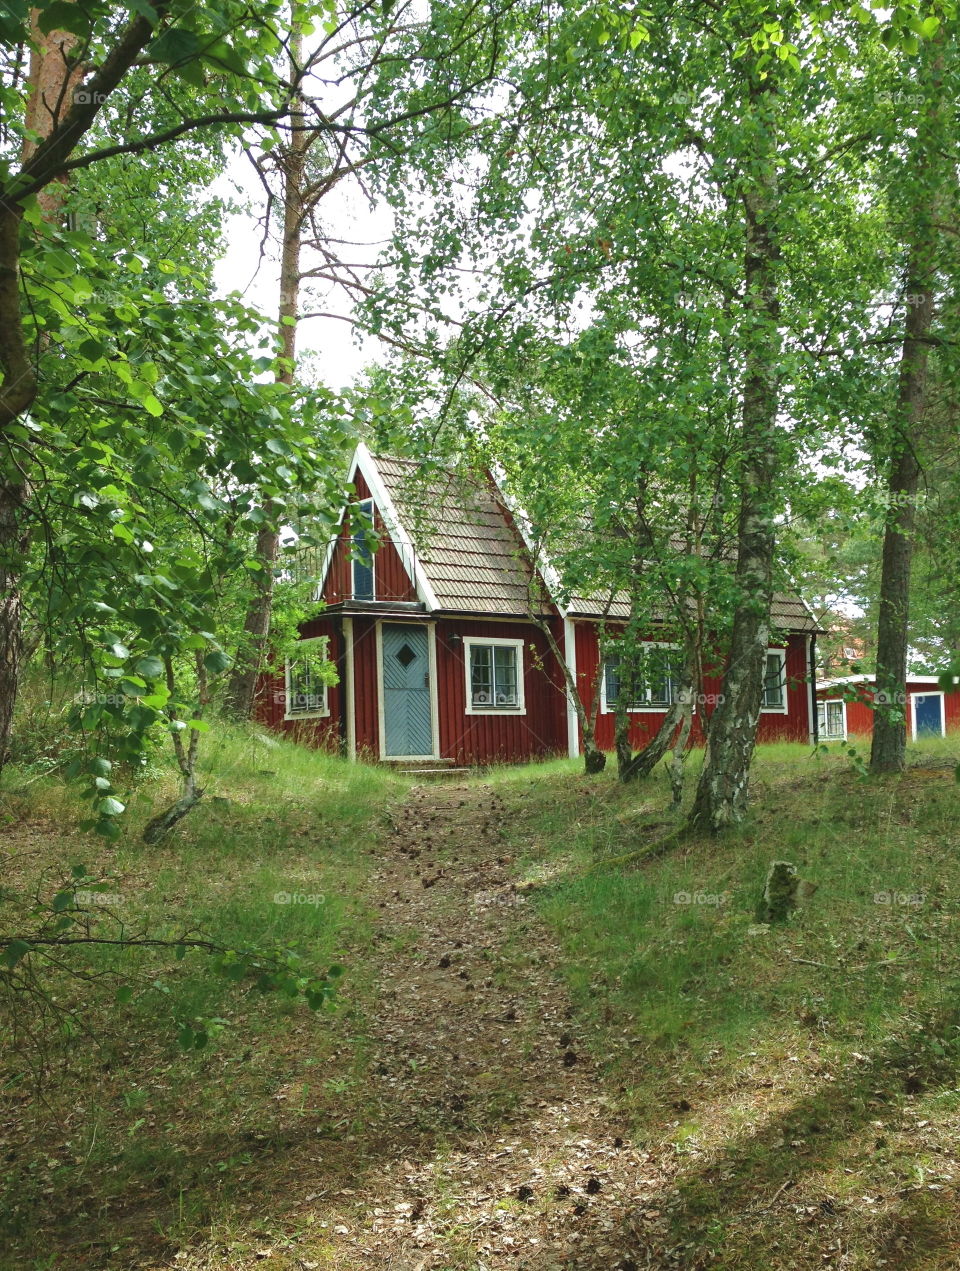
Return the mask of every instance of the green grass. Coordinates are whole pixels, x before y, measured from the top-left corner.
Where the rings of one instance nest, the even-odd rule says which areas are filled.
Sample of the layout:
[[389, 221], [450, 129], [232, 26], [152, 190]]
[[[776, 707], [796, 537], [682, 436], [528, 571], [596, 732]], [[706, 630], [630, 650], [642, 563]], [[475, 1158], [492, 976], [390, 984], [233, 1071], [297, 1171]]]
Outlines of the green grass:
[[[82, 812], [73, 789], [35, 767], [7, 769], [0, 793], [0, 815], [6, 852], [0, 930], [12, 931], [29, 922], [27, 896], [51, 898], [76, 862], [84, 862], [117, 901], [92, 911], [92, 932], [169, 939], [198, 933], [226, 946], [293, 949], [301, 956], [304, 973], [321, 972], [335, 960], [346, 966], [340, 1008], [313, 1014], [304, 1003], [232, 984], [212, 971], [207, 954], [190, 952], [178, 962], [172, 950], [80, 949], [69, 955], [70, 966], [88, 980], [48, 968], [44, 987], [57, 998], [58, 1013], [21, 1004], [3, 1017], [2, 1096], [29, 1129], [31, 1148], [0, 1163], [0, 1244], [9, 1246], [9, 1267], [33, 1266], [26, 1256], [41, 1238], [33, 1223], [50, 1219], [48, 1196], [80, 1214], [79, 1244], [67, 1257], [84, 1264], [111, 1231], [120, 1243], [201, 1232], [246, 1194], [278, 1146], [309, 1132], [313, 1143], [347, 1134], [329, 1078], [356, 1085], [359, 1104], [366, 1061], [364, 1011], [372, 918], [362, 897], [386, 813], [405, 794], [406, 782], [393, 772], [306, 750], [253, 729], [220, 727], [205, 740], [201, 763], [205, 798], [159, 846], [145, 849], [138, 837], [143, 824], [177, 794], [177, 779], [162, 756], [122, 792], [128, 807], [122, 839], [112, 845], [75, 830]], [[209, 1049], [184, 1054], [177, 1043], [179, 1027], [196, 1019], [217, 1021]], [[114, 999], [119, 984], [134, 987], [133, 1000], [121, 1008]], [[310, 903], [277, 903], [281, 893], [310, 897]], [[138, 1195], [152, 1236], [139, 1231]]]
[[[676, 825], [664, 773], [625, 789], [610, 772], [588, 779], [569, 760], [491, 775], [512, 813], [509, 831], [533, 896], [559, 946], [561, 966], [598, 1061], [618, 1089], [638, 1140], [675, 1153], [682, 1164], [673, 1224], [676, 1241], [689, 1244], [690, 1263], [731, 1267], [818, 1265], [803, 1224], [742, 1217], [761, 1197], [793, 1183], [842, 1199], [846, 1192], [883, 1191], [910, 1175], [917, 1144], [900, 1124], [907, 1113], [948, 1131], [948, 1143], [931, 1155], [933, 1174], [946, 1176], [960, 1139], [958, 1116], [960, 960], [955, 934], [960, 912], [960, 789], [952, 771], [960, 746], [949, 738], [910, 747], [911, 768], [901, 778], [864, 779], [841, 754], [813, 756], [806, 746], [760, 746], [753, 774], [751, 811], [744, 825], [721, 839], [688, 842], [661, 859], [629, 871], [604, 868], [602, 861], [653, 841]], [[915, 1260], [890, 1265], [937, 1266], [936, 1241], [960, 1241], [949, 1203], [912, 1194], [892, 1207], [919, 1243]], [[771, 860], [789, 859], [818, 890], [782, 927], [757, 924], [756, 909]], [[851, 1267], [876, 1266], [876, 1248], [857, 1226], [850, 1235]], [[888, 1125], [886, 1152], [873, 1147], [874, 1125]], [[694, 756], [685, 799], [689, 800], [700, 756]], [[774, 1145], [799, 1143], [792, 1153]]]

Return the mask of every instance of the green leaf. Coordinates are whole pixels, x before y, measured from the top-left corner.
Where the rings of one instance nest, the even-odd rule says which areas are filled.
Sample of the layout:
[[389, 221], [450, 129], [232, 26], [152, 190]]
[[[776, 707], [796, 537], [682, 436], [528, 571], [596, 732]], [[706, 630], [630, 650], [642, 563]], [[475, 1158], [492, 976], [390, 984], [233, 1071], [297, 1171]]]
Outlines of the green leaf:
[[5, 948], [2, 959], [3, 963], [7, 968], [12, 970], [23, 957], [32, 950], [32, 945], [21, 939], [14, 939]]
[[127, 1005], [133, 999], [135, 991], [132, 986], [124, 985], [117, 988], [115, 997], [116, 1001], [119, 1005]]
[[90, 32], [92, 14], [84, 12], [84, 6], [63, 0], [51, 0], [53, 1], [39, 8], [37, 23], [40, 30], [46, 34], [59, 30], [65, 31], [82, 36], [88, 36]]
[[101, 816], [112, 817], [121, 815], [125, 810], [125, 805], [114, 797], [109, 796], [99, 800], [97, 804], [97, 810]]
[[222, 650], [213, 650], [206, 655], [203, 660], [204, 666], [209, 673], [214, 674], [218, 674], [225, 670], [230, 664], [230, 658]]
[[164, 665], [162, 660], [158, 657], [154, 655], [149, 655], [139, 659], [135, 665], [136, 672], [148, 680], [154, 680], [160, 678], [164, 673]]
[[61, 913], [74, 905], [75, 901], [74, 892], [69, 890], [58, 892], [53, 898], [52, 903], [52, 908], [54, 913]]
[[151, 416], [158, 417], [162, 415], [164, 411], [163, 405], [152, 393], [148, 393], [143, 399], [142, 403], [145, 409]]

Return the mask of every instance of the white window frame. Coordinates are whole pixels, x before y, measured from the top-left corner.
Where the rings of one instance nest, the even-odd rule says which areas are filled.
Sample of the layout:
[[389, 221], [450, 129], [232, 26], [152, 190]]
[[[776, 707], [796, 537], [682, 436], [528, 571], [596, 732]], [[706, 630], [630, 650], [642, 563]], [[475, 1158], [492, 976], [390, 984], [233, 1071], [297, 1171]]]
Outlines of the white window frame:
[[[329, 686], [324, 682], [323, 689], [323, 706], [315, 709], [291, 712], [290, 704], [294, 694], [291, 687], [291, 662], [298, 660], [296, 655], [285, 657], [285, 676], [284, 721], [296, 721], [308, 719], [326, 718], [330, 716], [329, 697]], [[322, 656], [328, 661], [329, 636], [323, 635], [300, 640], [297, 648], [314, 645], [323, 645]]]
[[[526, 715], [525, 690], [524, 640], [510, 637], [463, 637], [465, 678], [465, 714], [470, 715]], [[476, 646], [512, 647], [516, 650], [518, 704], [514, 706], [499, 706], [495, 704], [488, 706], [474, 706], [472, 699], [472, 649]]]
[[[843, 698], [835, 699], [817, 699], [818, 723], [818, 741], [823, 742], [840, 740], [847, 741], [847, 717], [846, 702]], [[827, 718], [828, 714], [827, 707], [838, 703], [841, 707], [842, 725], [842, 734], [838, 736], [829, 736], [827, 732]], [[824, 724], [821, 730], [819, 723], [819, 708], [823, 706]]]
[[[608, 704], [607, 695], [607, 672], [606, 667], [607, 657], [601, 653], [603, 663], [600, 714], [616, 714], [616, 704]], [[626, 709], [628, 714], [654, 713], [659, 714], [666, 714], [671, 705], [647, 705], [645, 706], [630, 706]], [[682, 646], [674, 643], [659, 641], [642, 641], [640, 645], [641, 650], [649, 648], [663, 648], [673, 651], [682, 652]]]
[[766, 668], [767, 658], [772, 655], [776, 655], [780, 658], [781, 670], [781, 680], [783, 687], [783, 701], [781, 706], [771, 706], [761, 705], [761, 713], [785, 715], [789, 713], [789, 704], [788, 687], [786, 671], [786, 658], [787, 650], [783, 648], [767, 648], [764, 660], [763, 690], [765, 694]]
[[[351, 577], [350, 581], [351, 589], [351, 600], [357, 600], [356, 591], [355, 570], [357, 563], [354, 553], [356, 530], [351, 521], [350, 542], [350, 563]], [[368, 516], [373, 531], [376, 514], [376, 504], [371, 496], [357, 501], [352, 505]], [[371, 576], [371, 596], [363, 598], [359, 603], [369, 603], [376, 598], [376, 552], [370, 551], [369, 569]]]
[[941, 727], [940, 736], [946, 736], [945, 695], [943, 691], [935, 691], [927, 692], [910, 692], [911, 724], [912, 741], [916, 742], [918, 738], [916, 711], [916, 698], [921, 697], [940, 697], [940, 719]]

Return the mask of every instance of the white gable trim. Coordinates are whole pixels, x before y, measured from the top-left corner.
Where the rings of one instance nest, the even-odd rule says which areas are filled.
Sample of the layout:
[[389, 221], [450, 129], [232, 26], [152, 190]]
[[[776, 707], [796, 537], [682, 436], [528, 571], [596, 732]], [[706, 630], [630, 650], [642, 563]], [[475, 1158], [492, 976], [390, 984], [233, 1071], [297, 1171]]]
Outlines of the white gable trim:
[[360, 443], [356, 450], [350, 480], [358, 469], [367, 483], [374, 501], [379, 508], [386, 528], [400, 557], [408, 576], [413, 582], [419, 597], [429, 611], [439, 610], [440, 606], [431, 584], [418, 560], [412, 540], [402, 525], [396, 508], [379, 474], [374, 457], [364, 443]]
[[559, 575], [550, 562], [544, 550], [536, 545], [532, 536], [530, 518], [519, 503], [505, 488], [506, 474], [501, 465], [496, 464], [490, 470], [494, 483], [503, 502], [512, 516], [529, 555], [531, 565], [539, 573], [546, 585], [550, 598], [556, 607], [560, 616], [566, 619], [568, 610], [560, 604], [561, 581]]
[[[380, 476], [374, 457], [364, 443], [359, 443], [352, 458], [347, 477], [347, 483], [352, 483], [358, 470], [366, 482], [375, 505], [379, 509], [386, 529], [400, 557], [406, 573], [413, 583], [419, 598], [430, 612], [441, 608], [431, 584], [418, 560], [412, 540], [403, 527], [396, 508]], [[337, 535], [328, 543], [318, 583], [312, 597], [315, 602], [321, 600], [327, 577], [347, 509], [346, 502], [341, 510], [337, 525]]]

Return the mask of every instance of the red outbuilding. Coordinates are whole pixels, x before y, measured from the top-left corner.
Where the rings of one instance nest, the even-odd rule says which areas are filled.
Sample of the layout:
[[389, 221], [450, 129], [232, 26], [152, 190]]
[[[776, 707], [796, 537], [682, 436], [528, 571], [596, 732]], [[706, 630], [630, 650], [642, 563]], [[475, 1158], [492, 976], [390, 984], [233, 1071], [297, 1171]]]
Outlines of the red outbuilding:
[[[605, 749], [613, 747], [616, 662], [600, 665], [599, 626], [605, 621], [608, 632], [628, 617], [626, 602], [607, 608], [582, 598], [560, 605], [546, 571], [537, 571], [521, 520], [490, 473], [478, 474], [471, 480], [443, 469], [427, 471], [411, 461], [373, 455], [361, 444], [350, 463], [341, 528], [316, 566], [318, 614], [300, 627], [302, 651], [287, 660], [284, 677], [263, 677], [258, 706], [260, 720], [312, 744], [335, 748], [352, 758], [466, 765], [521, 761], [551, 755], [579, 755], [582, 735], [557, 651], [571, 671], [582, 701], [589, 704], [598, 674], [602, 678], [597, 740]], [[758, 740], [811, 740], [815, 707], [810, 675], [817, 625], [800, 598], [780, 595], [775, 599]], [[634, 745], [656, 733], [676, 691], [670, 645], [653, 630], [647, 645], [659, 668], [641, 699], [630, 706]], [[697, 732], [721, 690], [722, 666], [707, 678], [697, 710]], [[321, 669], [333, 661], [339, 682], [327, 686]], [[377, 539], [376, 551], [370, 551], [370, 525]]]
[[[872, 735], [877, 692], [875, 678], [868, 674], [822, 680], [817, 689], [818, 735], [822, 741], [845, 740], [852, 736], [867, 737]], [[892, 704], [904, 708], [909, 736], [915, 741], [924, 735], [943, 736], [960, 728], [960, 690], [946, 692], [940, 687], [938, 675], [909, 675], [903, 691]]]

